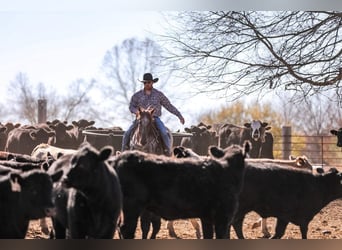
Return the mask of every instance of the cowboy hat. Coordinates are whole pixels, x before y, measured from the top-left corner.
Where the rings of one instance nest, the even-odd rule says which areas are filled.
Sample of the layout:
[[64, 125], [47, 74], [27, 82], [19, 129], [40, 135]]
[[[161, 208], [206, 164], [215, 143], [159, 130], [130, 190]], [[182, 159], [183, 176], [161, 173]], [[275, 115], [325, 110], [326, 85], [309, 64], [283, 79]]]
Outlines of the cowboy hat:
[[160, 79], [158, 78], [154, 78], [153, 80], [153, 77], [151, 73], [145, 73], [143, 76], [143, 80], [138, 80], [141, 82], [146, 82], [153, 81], [154, 83], [158, 81]]

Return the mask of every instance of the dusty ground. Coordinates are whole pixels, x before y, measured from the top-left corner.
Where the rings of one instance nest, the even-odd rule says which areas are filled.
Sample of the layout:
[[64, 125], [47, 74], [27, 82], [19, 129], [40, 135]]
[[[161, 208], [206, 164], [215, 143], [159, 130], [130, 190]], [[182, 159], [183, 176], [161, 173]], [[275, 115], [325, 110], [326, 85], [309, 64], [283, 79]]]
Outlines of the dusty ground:
[[[342, 239], [342, 199], [333, 201], [329, 204], [318, 213], [309, 224], [308, 239]], [[251, 227], [253, 223], [257, 221], [259, 217], [256, 213], [252, 212], [247, 214], [244, 221], [244, 229], [243, 227], [244, 234], [247, 239], [255, 239], [262, 238], [261, 227], [253, 229]], [[179, 220], [174, 222], [175, 231], [180, 238], [185, 239], [196, 239], [195, 231], [191, 224], [188, 220]], [[27, 234], [27, 239], [46, 239], [49, 237], [41, 232], [38, 221], [31, 221], [30, 227]], [[297, 225], [289, 224], [283, 237], [283, 239], [301, 239], [301, 234]], [[166, 227], [166, 222], [162, 221], [161, 229], [157, 236], [157, 239], [173, 239], [168, 234]], [[274, 232], [275, 218], [268, 218], [268, 228], [270, 233], [273, 234]], [[141, 233], [139, 225], [136, 234], [136, 238], [141, 239]], [[237, 238], [233, 229], [231, 231], [231, 238], [235, 239]], [[51, 223], [49, 219], [48, 223], [51, 228]], [[114, 239], [118, 238], [116, 234]], [[342, 171], [341, 167], [338, 171]]]
[[[308, 239], [342, 239], [342, 198], [331, 203], [319, 212], [309, 224]], [[260, 228], [251, 229], [251, 225], [260, 218], [256, 213], [252, 212], [246, 215], [244, 222], [244, 234], [247, 239], [257, 239], [262, 237], [261, 229]], [[189, 221], [185, 220], [179, 220], [174, 223], [176, 233], [180, 238], [187, 239], [196, 239], [195, 231]], [[46, 239], [47, 237], [40, 230], [38, 221], [32, 221], [26, 239]], [[301, 236], [298, 225], [289, 224], [283, 237], [283, 239], [300, 239]], [[168, 234], [166, 227], [166, 222], [162, 220], [162, 226], [160, 231], [157, 236], [157, 239], [172, 239]], [[268, 218], [268, 227], [270, 232], [273, 233], [275, 220], [274, 218]], [[141, 238], [141, 232], [139, 227], [136, 234], [136, 238]], [[231, 233], [231, 239], [237, 239], [233, 229]], [[115, 239], [118, 237], [115, 234]]]

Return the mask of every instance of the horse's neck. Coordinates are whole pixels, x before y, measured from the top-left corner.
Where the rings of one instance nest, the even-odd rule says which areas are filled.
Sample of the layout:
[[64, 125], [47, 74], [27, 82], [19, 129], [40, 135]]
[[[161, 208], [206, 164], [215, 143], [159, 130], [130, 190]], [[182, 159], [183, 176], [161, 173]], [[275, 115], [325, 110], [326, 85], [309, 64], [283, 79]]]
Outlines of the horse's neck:
[[151, 123], [143, 128], [139, 125], [137, 126], [135, 131], [131, 139], [131, 149], [136, 149], [147, 152], [152, 153], [156, 153], [160, 150], [157, 148], [162, 148], [161, 140], [159, 138], [158, 140], [159, 134], [159, 132], [153, 120]]
[[140, 141], [146, 138], [146, 141], [149, 141], [149, 138], [153, 139], [154, 137], [158, 137], [158, 131], [154, 123], [154, 121], [151, 121], [151, 123], [144, 127], [143, 127], [140, 125], [137, 126], [136, 131], [136, 139], [138, 139]]

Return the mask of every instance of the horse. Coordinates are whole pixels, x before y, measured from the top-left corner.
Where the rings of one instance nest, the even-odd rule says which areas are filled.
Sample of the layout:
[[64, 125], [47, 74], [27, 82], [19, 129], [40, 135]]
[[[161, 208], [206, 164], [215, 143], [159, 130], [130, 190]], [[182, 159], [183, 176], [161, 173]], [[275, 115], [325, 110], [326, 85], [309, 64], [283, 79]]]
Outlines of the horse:
[[[159, 154], [157, 155], [165, 154], [165, 146], [162, 140], [160, 133], [157, 128], [153, 118], [154, 108], [142, 109], [144, 108], [138, 108], [137, 120], [137, 124], [132, 134], [131, 134], [129, 146], [130, 150], [137, 150], [142, 151], [148, 153]], [[171, 146], [173, 137], [169, 129], [168, 131], [169, 137], [171, 141]]]
[[[139, 106], [137, 117], [136, 116], [137, 123], [130, 136], [129, 149], [142, 151], [147, 153], [151, 153], [161, 155], [165, 155], [165, 147], [159, 131], [156, 126], [153, 116], [155, 109], [151, 108], [144, 109]], [[150, 239], [155, 239], [158, 232], [159, 232], [161, 224], [161, 217], [154, 214], [146, 210], [140, 215], [140, 221], [142, 233], [142, 238], [147, 240], [147, 235], [149, 231], [150, 225], [152, 223], [153, 230]], [[168, 132], [171, 142], [171, 146], [173, 142], [173, 138], [170, 130], [168, 128]]]

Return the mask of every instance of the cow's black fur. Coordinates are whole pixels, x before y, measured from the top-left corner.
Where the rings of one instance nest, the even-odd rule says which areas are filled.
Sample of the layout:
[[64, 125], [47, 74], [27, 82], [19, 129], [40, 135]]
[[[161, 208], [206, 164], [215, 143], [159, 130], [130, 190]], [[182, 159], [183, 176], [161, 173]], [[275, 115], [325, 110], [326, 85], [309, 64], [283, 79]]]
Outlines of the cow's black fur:
[[[55, 162], [56, 168], [63, 168], [65, 172], [65, 176], [60, 184], [56, 186], [55, 191], [57, 214], [53, 219], [56, 238], [70, 237], [71, 238], [103, 238], [112, 239], [116, 230], [122, 204], [121, 189], [118, 177], [114, 169], [107, 163], [107, 159], [112, 155], [113, 147], [105, 147], [99, 151], [97, 150], [88, 143], [83, 143], [75, 154], [62, 156]], [[67, 229], [70, 234], [65, 234]]]
[[213, 238], [214, 230], [217, 238], [226, 238], [228, 229], [236, 211], [239, 194], [242, 188], [246, 153], [249, 151], [249, 143], [246, 143], [245, 148], [235, 145], [223, 150], [214, 146], [210, 147], [210, 153], [220, 158], [203, 160], [189, 159], [178, 159], [135, 151], [126, 151], [117, 157], [113, 164], [118, 173], [122, 187], [123, 195], [123, 205], [124, 223], [121, 228], [121, 232], [124, 238], [134, 238], [138, 216], [146, 209], [167, 220], [194, 218], [200, 218], [201, 220], [204, 238]]
[[338, 129], [340, 130], [330, 130], [330, 132], [331, 134], [336, 136], [337, 137], [337, 141], [336, 146], [338, 147], [342, 147], [342, 128]]
[[[29, 220], [38, 219], [52, 214], [54, 206], [52, 198], [52, 185], [53, 181], [57, 181], [61, 176], [61, 171], [52, 176], [41, 170], [33, 170], [25, 172], [21, 172], [17, 170], [10, 171], [6, 176], [0, 177], [0, 238], [5, 238], [9, 239], [18, 238], [25, 238], [29, 224]], [[12, 182], [16, 183], [16, 187], [14, 190]]]
[[286, 168], [277, 166], [273, 164], [255, 163], [248, 163], [246, 167], [244, 186], [240, 196], [238, 213], [236, 213], [233, 226], [239, 238], [243, 238], [242, 227], [243, 220], [246, 214], [251, 211], [256, 211], [262, 218], [271, 217], [277, 217], [277, 223], [275, 233], [271, 238], [281, 238], [285, 231], [286, 227], [290, 222], [299, 226], [303, 240], [307, 237], [308, 224], [318, 212], [330, 202], [334, 200], [342, 197], [342, 173], [333, 168], [329, 172], [317, 175], [304, 170]]

